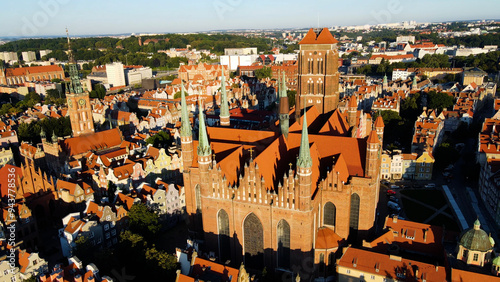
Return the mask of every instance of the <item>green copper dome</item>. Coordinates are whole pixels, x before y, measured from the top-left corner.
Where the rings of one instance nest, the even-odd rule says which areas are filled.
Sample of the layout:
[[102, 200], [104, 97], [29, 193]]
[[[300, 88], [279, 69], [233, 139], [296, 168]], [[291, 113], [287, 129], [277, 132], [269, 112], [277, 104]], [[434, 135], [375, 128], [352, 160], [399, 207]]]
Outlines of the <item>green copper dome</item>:
[[493, 248], [488, 235], [484, 230], [480, 229], [480, 223], [478, 219], [474, 224], [474, 228], [467, 231], [461, 238], [459, 244], [468, 250], [485, 252], [490, 250]]

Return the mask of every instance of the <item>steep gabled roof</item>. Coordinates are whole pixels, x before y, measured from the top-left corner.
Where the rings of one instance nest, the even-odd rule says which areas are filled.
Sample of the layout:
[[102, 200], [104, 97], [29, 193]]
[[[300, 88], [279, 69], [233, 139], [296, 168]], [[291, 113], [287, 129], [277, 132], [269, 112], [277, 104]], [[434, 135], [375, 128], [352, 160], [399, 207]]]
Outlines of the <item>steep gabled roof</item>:
[[323, 28], [319, 33], [317, 33], [311, 28], [306, 35], [300, 42], [299, 44], [335, 44], [339, 42], [337, 41], [327, 28]]

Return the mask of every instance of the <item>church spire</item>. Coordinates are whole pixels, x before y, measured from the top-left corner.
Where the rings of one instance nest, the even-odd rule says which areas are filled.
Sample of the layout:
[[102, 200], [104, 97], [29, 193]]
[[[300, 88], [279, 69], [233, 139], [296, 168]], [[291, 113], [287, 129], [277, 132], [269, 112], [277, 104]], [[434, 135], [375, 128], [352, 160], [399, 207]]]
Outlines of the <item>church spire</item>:
[[186, 98], [185, 97], [184, 86], [182, 80], [181, 81], [181, 136], [191, 136], [192, 134], [191, 125], [189, 120], [189, 116], [187, 108]]
[[230, 117], [228, 105], [227, 95], [226, 91], [225, 76], [223, 72], [222, 71], [221, 84], [221, 98], [220, 119], [220, 124], [223, 126], [229, 126], [230, 124]]
[[71, 49], [69, 36], [68, 29], [66, 29], [68, 45], [68, 61], [70, 80], [70, 84], [67, 91], [69, 93], [78, 94], [83, 93], [83, 89], [81, 85], [80, 80], [79, 73], [77, 68], [76, 61], [72, 53]]
[[310, 155], [310, 151], [308, 135], [306, 112], [304, 110], [303, 121], [303, 122], [301, 142], [299, 154], [299, 158], [297, 162], [297, 167], [305, 168], [309, 168], [312, 167], [312, 160]]
[[281, 85], [280, 98], [284, 98], [287, 97], [287, 89], [286, 85], [285, 72], [283, 72], [282, 75]]
[[52, 136], [52, 142], [55, 143], [57, 142], [58, 138], [55, 132], [55, 131], [54, 129]]
[[199, 134], [197, 152], [198, 152], [198, 156], [211, 156], [212, 151], [209, 142], [207, 134], [206, 127], [204, 119], [204, 115], [203, 110], [200, 103], [199, 118]]
[[285, 75], [283, 72], [283, 76], [280, 87], [279, 112], [280, 126], [281, 132], [285, 137], [286, 138], [288, 137], [289, 127], [289, 103], [287, 94], [286, 85]]
[[40, 133], [41, 138], [44, 139], [46, 138], [46, 134], [42, 126]]

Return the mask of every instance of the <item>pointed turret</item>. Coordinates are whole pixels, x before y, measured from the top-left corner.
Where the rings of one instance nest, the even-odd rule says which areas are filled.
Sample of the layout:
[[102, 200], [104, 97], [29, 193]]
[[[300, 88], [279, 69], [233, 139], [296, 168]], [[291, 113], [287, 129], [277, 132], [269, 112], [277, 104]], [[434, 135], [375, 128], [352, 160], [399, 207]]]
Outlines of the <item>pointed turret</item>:
[[350, 97], [348, 107], [348, 122], [350, 127], [352, 127], [356, 126], [357, 108], [357, 102], [356, 95], [355, 97], [354, 95]]
[[385, 90], [388, 86], [388, 81], [387, 76], [385, 73], [383, 80], [383, 89]]
[[285, 137], [286, 138], [288, 137], [289, 127], [289, 105], [286, 86], [285, 73], [283, 73], [283, 77], [281, 83], [279, 97], [280, 95], [279, 104], [280, 102], [279, 112], [280, 126], [281, 132]]
[[192, 136], [191, 124], [190, 123], [186, 100], [185, 95], [183, 82], [181, 80], [181, 136], [185, 137], [186, 136]]
[[181, 81], [181, 127], [180, 131], [181, 141], [181, 145], [183, 164], [183, 170], [186, 171], [192, 166], [194, 156], [193, 147], [193, 141], [192, 132], [186, 100], [185, 96], [184, 87], [182, 80]]
[[366, 165], [365, 163], [365, 177], [370, 177], [376, 181], [379, 170], [380, 150], [381, 144], [377, 135], [376, 131], [371, 131], [371, 132], [367, 140]]
[[412, 90], [418, 89], [417, 88], [417, 79], [416, 74], [413, 78], [412, 86]]
[[57, 142], [58, 138], [56, 134], [55, 133], [55, 129], [53, 132], [52, 138], [52, 142], [55, 143]]
[[297, 172], [295, 176], [298, 180], [298, 191], [295, 192], [298, 194], [298, 201], [296, 207], [302, 211], [309, 210], [310, 208], [312, 189], [312, 159], [310, 153], [309, 140], [308, 136], [307, 121], [306, 113], [304, 111], [304, 117], [302, 123], [303, 126], [302, 131], [301, 143], [299, 151], [299, 156], [297, 162], [297, 166], [296, 170]]
[[43, 128], [41, 128], [40, 134], [42, 141], [46, 139], [46, 134]]
[[381, 144], [383, 143], [383, 139], [384, 127], [385, 127], [383, 119], [381, 115], [379, 115], [376, 120], [374, 126], [378, 137]]
[[209, 142], [207, 134], [206, 127], [204, 119], [204, 115], [203, 111], [200, 106], [199, 119], [199, 128], [198, 149], [197, 147], [198, 156], [201, 157], [211, 156], [212, 151]]
[[299, 153], [299, 158], [297, 162], [297, 167], [306, 168], [310, 168], [312, 165], [312, 160], [310, 155], [310, 151], [308, 135], [307, 122], [307, 116], [305, 112], [304, 111], [303, 123], [302, 132], [301, 143]]
[[229, 126], [230, 124], [230, 117], [228, 103], [227, 95], [226, 91], [225, 76], [223, 72], [222, 71], [221, 82], [221, 97], [220, 118], [220, 125], [223, 126]]

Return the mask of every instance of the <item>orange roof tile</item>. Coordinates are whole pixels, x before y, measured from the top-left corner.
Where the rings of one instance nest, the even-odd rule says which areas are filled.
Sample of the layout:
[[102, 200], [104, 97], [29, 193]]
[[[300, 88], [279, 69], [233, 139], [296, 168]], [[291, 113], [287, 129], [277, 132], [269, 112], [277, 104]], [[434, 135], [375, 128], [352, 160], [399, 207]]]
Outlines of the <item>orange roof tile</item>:
[[318, 231], [316, 238], [316, 242], [315, 249], [329, 249], [338, 248], [340, 244], [342, 244], [344, 240], [344, 239], [335, 233], [334, 231], [327, 227], [321, 227]]
[[120, 145], [122, 141], [121, 134], [120, 130], [117, 128], [112, 129], [78, 137], [68, 138], [63, 141], [61, 145], [64, 149], [68, 151], [70, 156], [72, 156], [87, 152], [91, 150], [105, 148], [111, 148]]
[[311, 28], [306, 35], [300, 42], [299, 44], [334, 44], [338, 43], [338, 42], [327, 28], [323, 28], [319, 33], [317, 33]]
[[202, 259], [198, 257], [194, 257], [194, 262], [192, 268], [191, 275], [197, 277], [202, 277], [204, 272], [203, 268], [207, 269], [212, 274], [219, 276], [222, 282], [227, 281], [227, 282], [236, 280], [240, 270], [233, 268], [217, 263], [213, 262], [209, 260]]

